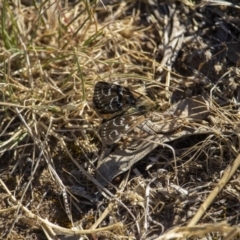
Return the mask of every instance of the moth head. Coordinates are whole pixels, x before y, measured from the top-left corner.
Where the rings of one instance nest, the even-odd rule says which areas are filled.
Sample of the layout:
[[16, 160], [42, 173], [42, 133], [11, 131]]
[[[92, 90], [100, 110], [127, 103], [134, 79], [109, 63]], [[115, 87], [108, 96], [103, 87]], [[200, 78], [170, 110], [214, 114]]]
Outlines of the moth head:
[[141, 100], [137, 102], [136, 106], [139, 112], [143, 113], [153, 110], [156, 106], [155, 102], [154, 102], [149, 98], [144, 96], [144, 99], [141, 99]]

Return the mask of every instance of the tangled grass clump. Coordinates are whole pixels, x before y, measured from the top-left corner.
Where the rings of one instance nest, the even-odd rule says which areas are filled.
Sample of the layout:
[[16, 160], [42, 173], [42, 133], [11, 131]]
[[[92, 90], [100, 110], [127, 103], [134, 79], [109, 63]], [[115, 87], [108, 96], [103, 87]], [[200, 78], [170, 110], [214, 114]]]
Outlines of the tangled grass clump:
[[[0, 76], [1, 80], [0, 103], [1, 118], [0, 125], [0, 168], [1, 202], [0, 225], [1, 238], [9, 239], [24, 238], [62, 238], [75, 235], [87, 239], [100, 239], [104, 237], [115, 239], [200, 239], [204, 236], [220, 239], [236, 239], [239, 235], [238, 219], [239, 179], [239, 84], [238, 3], [200, 1], [197, 6], [185, 1], [162, 2], [152, 1], [91, 1], [62, 1], [58, 0], [42, 1], [21, 0], [0, 2], [1, 19], [0, 30]], [[94, 109], [92, 100], [95, 84], [100, 81], [119, 84], [147, 96], [158, 104], [157, 119], [150, 130], [159, 129], [149, 138], [141, 134], [137, 127], [131, 132], [124, 134], [122, 140], [110, 147], [104, 145], [98, 130], [102, 121]], [[115, 174], [113, 182], [104, 188], [95, 176], [99, 173], [100, 163], [112, 157], [127, 158], [127, 163]], [[131, 153], [137, 146], [131, 144], [132, 139], [138, 141], [140, 147], [149, 144], [152, 150], [135, 156]], [[127, 170], [128, 174], [117, 176]], [[130, 158], [137, 158], [130, 164]], [[127, 139], [130, 145], [123, 143]], [[118, 166], [120, 160], [113, 164]], [[119, 156], [126, 153], [130, 156]], [[144, 118], [149, 118], [148, 112]]]

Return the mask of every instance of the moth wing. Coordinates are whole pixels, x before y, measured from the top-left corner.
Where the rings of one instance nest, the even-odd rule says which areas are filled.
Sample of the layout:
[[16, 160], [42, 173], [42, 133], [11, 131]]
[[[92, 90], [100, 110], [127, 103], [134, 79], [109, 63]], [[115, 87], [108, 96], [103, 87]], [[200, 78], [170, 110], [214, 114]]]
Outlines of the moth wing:
[[133, 115], [131, 116], [127, 115], [123, 115], [109, 120], [102, 123], [99, 132], [101, 139], [103, 144], [110, 145], [118, 142], [122, 137], [125, 134], [132, 129], [138, 124], [144, 120], [145, 118], [142, 116], [137, 116]]
[[113, 117], [119, 115], [129, 108], [135, 105], [137, 100], [130, 89], [121, 86], [116, 84], [112, 84], [105, 82], [97, 82], [94, 89], [93, 102], [95, 108], [98, 114], [102, 116], [104, 119], [108, 119]]

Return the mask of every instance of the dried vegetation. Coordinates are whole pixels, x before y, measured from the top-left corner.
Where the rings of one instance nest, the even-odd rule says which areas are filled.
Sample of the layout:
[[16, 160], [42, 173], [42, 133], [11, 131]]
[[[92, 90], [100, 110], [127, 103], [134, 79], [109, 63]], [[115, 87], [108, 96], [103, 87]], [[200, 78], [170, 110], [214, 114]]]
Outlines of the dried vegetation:
[[[239, 150], [239, 65], [240, 49], [239, 45], [240, 25], [238, 1], [227, 2], [219, 1], [158, 1], [154, 0], [138, 1], [102, 1], [97, 3], [85, 1], [49, 1], [13, 0], [0, 2], [1, 20], [0, 29], [0, 75], [1, 79], [0, 106], [1, 115], [0, 130], [0, 229], [1, 237], [7, 239], [196, 239], [239, 239], [240, 179], [238, 167], [240, 163]], [[117, 83], [147, 95], [158, 104], [158, 110], [144, 115], [146, 121], [131, 132], [124, 134], [120, 142], [109, 147], [102, 145], [98, 130], [102, 122], [93, 107], [92, 100], [94, 85], [99, 81]], [[101, 175], [111, 182], [108, 186]]]

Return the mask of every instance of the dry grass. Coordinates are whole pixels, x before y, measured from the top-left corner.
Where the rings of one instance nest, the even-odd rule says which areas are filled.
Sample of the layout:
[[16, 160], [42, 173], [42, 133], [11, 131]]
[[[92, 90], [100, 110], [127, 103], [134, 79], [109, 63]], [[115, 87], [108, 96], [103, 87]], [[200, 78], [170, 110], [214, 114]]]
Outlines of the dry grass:
[[[0, 129], [0, 201], [0, 227], [1, 239], [69, 239], [134, 239], [239, 239], [239, 163], [239, 56], [239, 6], [231, 3], [199, 1], [196, 5], [186, 1], [159, 3], [155, 1], [118, 1], [99, 3], [84, 1], [41, 1], [1, 1], [0, 62], [1, 92], [0, 109], [1, 113]], [[107, 149], [102, 143], [98, 131], [101, 121], [92, 104], [94, 85], [99, 81], [118, 83], [148, 96], [158, 103], [156, 130], [153, 137], [137, 131], [138, 141], [153, 144], [152, 150], [132, 163], [130, 171], [113, 174], [112, 184], [104, 188], [96, 173], [102, 161], [101, 153]], [[133, 141], [125, 145], [126, 136], [110, 150], [114, 153], [130, 148], [135, 138], [132, 132]], [[190, 110], [190, 103], [195, 106]], [[111, 157], [111, 152], [104, 157]]]

